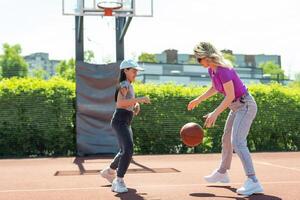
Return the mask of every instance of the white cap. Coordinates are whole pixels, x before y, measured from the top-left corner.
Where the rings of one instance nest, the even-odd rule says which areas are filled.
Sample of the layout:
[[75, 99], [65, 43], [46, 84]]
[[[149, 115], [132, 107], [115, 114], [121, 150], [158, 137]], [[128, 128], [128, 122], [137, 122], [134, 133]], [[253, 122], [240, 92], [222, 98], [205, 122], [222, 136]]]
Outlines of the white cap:
[[120, 69], [133, 68], [138, 70], [142, 70], [140, 71], [144, 70], [143, 68], [139, 67], [138, 63], [131, 59], [127, 59], [129, 60], [123, 60], [120, 65]]

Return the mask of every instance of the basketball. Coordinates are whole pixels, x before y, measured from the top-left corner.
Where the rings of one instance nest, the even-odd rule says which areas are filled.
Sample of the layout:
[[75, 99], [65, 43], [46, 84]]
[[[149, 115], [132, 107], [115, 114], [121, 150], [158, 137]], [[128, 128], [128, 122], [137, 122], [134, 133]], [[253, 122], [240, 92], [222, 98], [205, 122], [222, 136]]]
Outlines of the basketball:
[[204, 132], [202, 128], [199, 124], [191, 122], [186, 124], [181, 128], [180, 133], [180, 135], [184, 144], [190, 147], [193, 147], [198, 145], [203, 142]]

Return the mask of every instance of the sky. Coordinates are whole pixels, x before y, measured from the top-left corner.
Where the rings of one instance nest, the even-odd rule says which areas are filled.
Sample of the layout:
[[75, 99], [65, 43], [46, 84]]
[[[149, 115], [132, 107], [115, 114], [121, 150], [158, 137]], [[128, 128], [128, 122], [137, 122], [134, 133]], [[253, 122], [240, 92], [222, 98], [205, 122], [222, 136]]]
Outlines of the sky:
[[[137, 58], [141, 52], [160, 53], [167, 49], [177, 49], [179, 53], [192, 53], [193, 47], [200, 41], [208, 41], [212, 43], [219, 49], [230, 49], [237, 54], [273, 54], [281, 56], [282, 66], [286, 74], [293, 78], [294, 73], [300, 73], [300, 1], [296, 0], [188, 0], [154, 0], [154, 18], [133, 18], [125, 38], [125, 58]], [[62, 15], [62, 0], [16, 0], [12, 1], [0, 0], [0, 46], [5, 43], [22, 45], [22, 56], [37, 52], [48, 52], [51, 59], [68, 59], [75, 56], [74, 17]], [[96, 55], [95, 62], [101, 63], [108, 60], [115, 61], [115, 48], [114, 17], [85, 17], [85, 50], [93, 50]]]

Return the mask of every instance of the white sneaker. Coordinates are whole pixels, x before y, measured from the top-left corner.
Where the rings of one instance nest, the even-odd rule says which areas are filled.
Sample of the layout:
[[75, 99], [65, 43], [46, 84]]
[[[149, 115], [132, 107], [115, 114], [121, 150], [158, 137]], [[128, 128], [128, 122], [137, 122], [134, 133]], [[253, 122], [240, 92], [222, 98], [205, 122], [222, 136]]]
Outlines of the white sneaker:
[[227, 172], [223, 174], [219, 173], [216, 169], [212, 174], [208, 176], [204, 176], [204, 178], [207, 182], [211, 183], [215, 183], [219, 182], [224, 183], [229, 183], [230, 179], [229, 181], [228, 173]]
[[254, 182], [253, 181], [253, 180], [249, 178], [245, 181], [244, 185], [241, 188], [237, 189], [237, 193], [242, 195], [249, 196], [256, 193], [263, 193], [263, 188], [259, 182], [260, 181]]
[[124, 193], [128, 192], [128, 190], [124, 182], [124, 180], [120, 180], [117, 178], [115, 178], [112, 183], [111, 191], [118, 193]]
[[116, 176], [114, 170], [112, 173], [112, 169], [111, 171], [110, 167], [108, 167], [106, 168], [101, 171], [100, 170], [100, 174], [103, 178], [107, 179], [110, 183], [112, 183]]

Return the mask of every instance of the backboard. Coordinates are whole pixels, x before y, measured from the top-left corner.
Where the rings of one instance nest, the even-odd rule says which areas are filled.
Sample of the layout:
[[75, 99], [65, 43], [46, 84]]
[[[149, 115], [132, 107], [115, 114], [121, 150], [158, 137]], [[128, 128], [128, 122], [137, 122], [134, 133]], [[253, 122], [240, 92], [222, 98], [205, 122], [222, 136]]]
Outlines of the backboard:
[[[62, 9], [63, 15], [82, 16], [104, 16], [104, 9], [102, 9], [97, 6], [98, 4], [101, 0], [62, 0]], [[118, 16], [123, 17], [152, 17], [153, 15], [153, 0], [117, 0], [122, 3], [122, 7], [113, 11], [112, 15], [118, 17]]]

